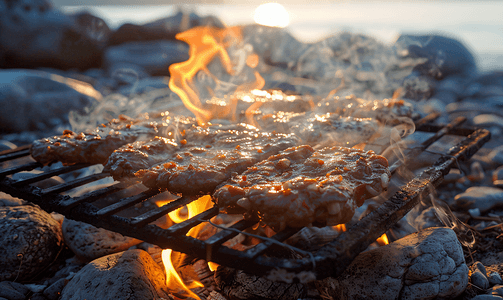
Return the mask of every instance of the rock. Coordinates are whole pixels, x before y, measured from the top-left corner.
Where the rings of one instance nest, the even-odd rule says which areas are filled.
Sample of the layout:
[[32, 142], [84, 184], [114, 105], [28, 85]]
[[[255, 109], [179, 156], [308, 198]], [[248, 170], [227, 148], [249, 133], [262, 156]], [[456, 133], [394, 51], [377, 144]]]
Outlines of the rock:
[[503, 165], [503, 146], [500, 146], [495, 148], [489, 153], [488, 158], [494, 162], [500, 165]]
[[492, 178], [493, 181], [502, 180], [503, 180], [503, 166], [498, 167], [497, 169], [493, 171]]
[[2, 234], [0, 237], [0, 280], [27, 280], [37, 275], [52, 263], [59, 253], [62, 246], [62, 238], [61, 229], [59, 223], [55, 220], [46, 212], [35, 206], [23, 205], [25, 206], [4, 207], [0, 207], [0, 231]]
[[[503, 281], [499, 273], [495, 272], [491, 272], [488, 277], [489, 283], [492, 285], [502, 285], [503, 283]], [[503, 294], [502, 295], [499, 296], [503, 296]], [[503, 290], [501, 291], [503, 292]]]
[[86, 31], [76, 24], [75, 20], [54, 8], [48, 0], [26, 0], [22, 1], [8, 1], [8, 3], [0, 13], [0, 44], [3, 51], [3, 68], [29, 68], [48, 67], [64, 69], [76, 68], [85, 69], [92, 67], [97, 67], [101, 65], [101, 53], [99, 44], [92, 38], [88, 36]]
[[0, 140], [0, 152], [2, 152], [8, 150], [12, 150], [18, 147], [15, 144], [5, 140]]
[[239, 300], [250, 299], [261, 299], [266, 300], [271, 299], [283, 299], [283, 300], [304, 298], [306, 291], [306, 287], [300, 283], [288, 283], [271, 281], [263, 277], [244, 273], [243, 271], [219, 266], [215, 273], [215, 281], [218, 286], [221, 293], [231, 299]]
[[495, 208], [503, 207], [503, 189], [493, 187], [479, 186], [474, 186], [469, 188], [463, 193], [456, 195], [454, 199], [455, 200], [454, 205], [459, 209], [473, 209], [478, 208], [483, 214]]
[[447, 37], [436, 35], [401, 35], [395, 43], [395, 48], [399, 49], [398, 53], [404, 53], [406, 56], [416, 58], [427, 58], [426, 62], [416, 66], [414, 70], [421, 74], [429, 76], [436, 79], [441, 79], [451, 75], [460, 75], [471, 76], [475, 75], [477, 69], [474, 57], [466, 47], [459, 41]]
[[316, 284], [321, 294], [329, 295], [333, 299], [426, 299], [441, 298], [453, 298], [462, 293], [468, 284], [468, 268], [465, 263], [463, 251], [453, 230], [446, 228], [429, 228], [420, 232], [414, 233], [385, 246], [359, 254], [351, 264], [338, 279], [328, 278]]
[[[438, 218], [435, 211], [435, 207], [429, 207], [421, 211], [420, 210], [420, 206], [415, 206], [417, 207], [407, 214], [407, 219], [414, 228], [419, 231], [427, 228], [434, 227], [438, 227], [443, 226], [442, 222]], [[421, 213], [417, 214], [418, 209]]]
[[169, 71], [168, 69], [171, 64], [189, 60], [188, 52], [189, 48], [187, 44], [177, 41], [145, 41], [143, 42], [129, 42], [116, 46], [109, 47], [105, 52], [105, 65], [109, 68], [114, 68], [113, 65], [126, 63], [137, 65], [141, 67], [152, 76], [162, 75], [169, 76]]
[[92, 260], [107, 255], [123, 251], [137, 244], [141, 243], [141, 241], [136, 239], [124, 236], [120, 234], [102, 228], [98, 228], [85, 223], [72, 220], [65, 218], [62, 227], [63, 237], [68, 247], [79, 257], [88, 260]]
[[162, 298], [169, 299], [174, 299], [166, 292], [168, 289], [165, 282], [166, 278], [162, 269], [153, 261], [148, 253], [142, 250], [129, 250], [127, 251], [102, 257], [93, 261], [87, 265], [73, 277], [63, 290], [61, 296], [60, 300], [95, 299], [158, 299]]
[[480, 270], [476, 270], [471, 274], [470, 279], [471, 283], [476, 286], [483, 290], [485, 290], [489, 288], [489, 282], [485, 274], [483, 274]]
[[176, 15], [161, 19], [142, 25], [137, 25], [128, 23], [121, 26], [116, 31], [112, 33], [109, 39], [109, 45], [112, 46], [119, 45], [127, 42], [142, 41], [169, 40], [174, 40], [176, 34], [197, 26], [209, 26], [221, 28], [225, 27], [222, 22], [215, 17], [210, 16], [206, 17], [201, 17], [194, 13], [187, 14], [189, 13], [178, 12]]
[[503, 299], [503, 298], [498, 296], [493, 295], [481, 294], [483, 295], [478, 295], [472, 298], [471, 300], [499, 300]]
[[26, 70], [0, 70], [0, 105], [2, 108], [0, 111], [0, 132], [20, 132], [32, 130], [44, 130], [48, 128], [52, 128], [60, 124], [68, 122], [68, 113], [72, 110], [83, 111], [84, 107], [91, 105], [102, 96], [88, 84], [79, 81], [40, 71]]
[[26, 205], [28, 202], [24, 200], [17, 198], [11, 196], [2, 192], [0, 192], [0, 207], [7, 206], [17, 206]]
[[495, 285], [492, 289], [492, 295], [502, 296], [503, 298], [503, 285]]
[[67, 280], [65, 279], [60, 279], [45, 289], [43, 293], [46, 298], [50, 300], [57, 300], [61, 294], [61, 293], [67, 282]]
[[93, 43], [99, 46], [100, 50], [102, 50], [106, 47], [112, 31], [103, 19], [97, 17], [86, 11], [82, 11], [70, 16], [74, 21], [77, 26], [80, 30], [82, 32], [93, 41]]
[[475, 270], [478, 270], [479, 271], [486, 276], [487, 272], [485, 267], [481, 262], [477, 261], [478, 262], [475, 262], [474, 266]]
[[503, 127], [503, 119], [502, 117], [491, 114], [482, 114], [475, 116], [472, 120], [472, 121], [475, 126], [488, 128], [492, 126], [496, 126]]
[[28, 294], [29, 293], [29, 289], [27, 288], [22, 284], [15, 282], [7, 281], [3, 281], [1, 282], [0, 283], [0, 298], [2, 297], [9, 300], [24, 300]]

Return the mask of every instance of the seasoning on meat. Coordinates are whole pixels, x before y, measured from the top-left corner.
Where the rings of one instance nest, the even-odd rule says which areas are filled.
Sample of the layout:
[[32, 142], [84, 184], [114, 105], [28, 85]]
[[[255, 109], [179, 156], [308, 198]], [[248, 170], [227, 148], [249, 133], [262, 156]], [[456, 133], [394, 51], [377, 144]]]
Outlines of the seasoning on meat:
[[362, 205], [365, 200], [379, 194], [387, 188], [390, 175], [387, 160], [373, 152], [341, 147], [328, 147], [315, 151], [312, 147], [306, 145], [290, 148], [261, 162], [256, 164], [243, 173], [235, 176], [221, 185], [213, 195], [215, 200], [222, 211], [229, 213], [245, 213], [246, 217], [258, 216], [265, 223], [280, 230], [286, 226], [295, 227], [301, 227], [316, 223], [333, 225], [348, 222], [352, 217], [356, 208]]
[[[198, 132], [191, 131], [187, 132], [187, 145], [178, 151], [167, 154], [162, 162], [148, 169], [139, 170], [136, 175], [143, 178], [143, 182], [146, 186], [167, 189], [171, 192], [182, 193], [186, 195], [212, 192], [219, 184], [231, 177], [233, 173], [240, 173], [244, 171], [255, 163], [288, 148], [298, 144], [298, 138], [293, 135], [263, 132], [251, 126], [242, 124], [227, 126], [211, 126], [207, 128], [203, 128]], [[192, 138], [199, 142], [193, 142]]]
[[80, 133], [75, 133], [69, 130], [65, 130], [61, 136], [56, 136], [35, 141], [31, 148], [31, 154], [34, 159], [45, 165], [58, 161], [66, 165], [78, 163], [88, 163], [92, 164], [105, 163], [112, 152], [122, 146], [140, 139], [149, 139], [157, 135], [170, 136], [176, 134], [181, 127], [190, 125], [196, 123], [193, 118], [174, 116], [170, 116], [168, 112], [164, 112], [151, 115], [143, 114], [140, 118], [135, 119], [122, 115], [107, 124], [103, 124], [97, 128], [94, 132]]

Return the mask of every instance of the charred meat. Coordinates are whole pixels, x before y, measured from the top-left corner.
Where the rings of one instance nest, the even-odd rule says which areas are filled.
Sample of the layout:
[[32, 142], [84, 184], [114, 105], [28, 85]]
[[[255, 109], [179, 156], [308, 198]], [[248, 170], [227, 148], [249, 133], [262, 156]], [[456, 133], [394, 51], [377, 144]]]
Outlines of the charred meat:
[[355, 209], [363, 204], [364, 200], [376, 196], [386, 189], [390, 176], [387, 160], [373, 152], [341, 147], [327, 147], [317, 151], [308, 145], [289, 148], [282, 152], [254, 165], [241, 174], [234, 176], [219, 187], [213, 195], [215, 200], [222, 211], [229, 213], [245, 213], [245, 216], [252, 217], [258, 216], [263, 222], [279, 230], [286, 226], [295, 227], [302, 227], [314, 223], [333, 225], [348, 222], [354, 214]]

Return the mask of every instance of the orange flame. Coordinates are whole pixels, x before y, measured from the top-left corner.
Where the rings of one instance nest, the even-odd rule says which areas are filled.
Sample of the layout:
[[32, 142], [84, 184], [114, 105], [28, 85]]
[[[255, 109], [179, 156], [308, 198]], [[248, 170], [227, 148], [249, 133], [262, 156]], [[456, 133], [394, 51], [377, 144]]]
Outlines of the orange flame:
[[386, 234], [384, 234], [376, 240], [380, 246], [384, 246], [389, 244], [389, 242], [388, 238]]
[[332, 227], [333, 228], [339, 232], [343, 232], [346, 231], [346, 225], [344, 224], [339, 224]]
[[[200, 298], [190, 290], [195, 288], [204, 286], [198, 281], [194, 281], [187, 285], [180, 276], [173, 265], [172, 258], [172, 249], [164, 249], [162, 252], [162, 258], [166, 271], [166, 285], [172, 290], [180, 290], [186, 293], [190, 297], [197, 299]], [[212, 204], [211, 197], [212, 196], [206, 195], [190, 203], [186, 206], [169, 213], [168, 215], [174, 223], [178, 223], [182, 222], [210, 208]], [[201, 224], [193, 228], [186, 234], [189, 236], [196, 237], [204, 225], [205, 224]], [[160, 207], [174, 200], [168, 200], [166, 201], [157, 201], [156, 204]]]
[[[185, 105], [196, 117], [201, 124], [210, 121], [214, 116], [214, 112], [204, 109], [200, 100], [197, 92], [191, 87], [193, 78], [200, 70], [213, 77], [206, 66], [218, 55], [225, 69], [230, 75], [234, 75], [233, 65], [226, 48], [233, 44], [236, 44], [242, 40], [242, 32], [241, 27], [231, 27], [222, 29], [209, 27], [196, 27], [187, 31], [177, 34], [176, 38], [189, 44], [189, 60], [177, 64], [173, 64], [169, 67], [170, 75], [169, 88], [179, 96]], [[255, 82], [243, 84], [237, 88], [236, 92], [263, 88], [265, 82], [258, 72], [254, 72], [255, 76]], [[255, 68], [258, 64], [260, 58], [255, 54], [251, 54], [246, 59], [246, 65], [251, 68]]]

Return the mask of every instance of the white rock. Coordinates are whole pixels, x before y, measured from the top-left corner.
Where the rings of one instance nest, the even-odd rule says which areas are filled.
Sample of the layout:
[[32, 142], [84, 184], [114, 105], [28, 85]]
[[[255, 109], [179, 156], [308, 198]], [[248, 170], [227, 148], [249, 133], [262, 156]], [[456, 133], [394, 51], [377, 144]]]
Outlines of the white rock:
[[110, 255], [94, 260], [77, 273], [64, 288], [61, 294], [61, 300], [104, 299], [173, 299], [167, 292], [168, 288], [165, 283], [166, 278], [162, 269], [155, 263], [147, 252], [137, 249]]
[[462, 293], [468, 284], [468, 271], [461, 246], [457, 239], [456, 234], [451, 229], [443, 228], [429, 228], [420, 232], [409, 235], [388, 245], [369, 251], [360, 254], [337, 280], [332, 278], [325, 279], [322, 285], [327, 293], [334, 299], [420, 299], [453, 298]]

